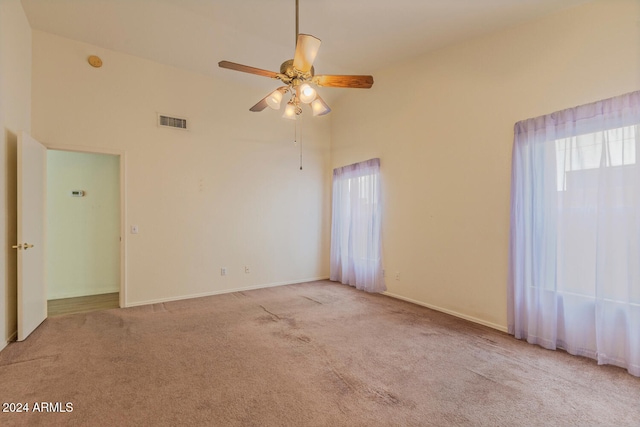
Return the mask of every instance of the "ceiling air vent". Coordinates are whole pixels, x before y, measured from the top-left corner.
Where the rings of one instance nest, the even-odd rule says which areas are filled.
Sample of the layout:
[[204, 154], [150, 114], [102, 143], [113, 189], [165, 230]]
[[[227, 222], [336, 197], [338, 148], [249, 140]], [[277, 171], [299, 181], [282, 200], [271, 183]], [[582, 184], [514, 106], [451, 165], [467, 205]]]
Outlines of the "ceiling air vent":
[[187, 119], [185, 118], [173, 117], [161, 114], [158, 114], [158, 126], [184, 130], [187, 130]]

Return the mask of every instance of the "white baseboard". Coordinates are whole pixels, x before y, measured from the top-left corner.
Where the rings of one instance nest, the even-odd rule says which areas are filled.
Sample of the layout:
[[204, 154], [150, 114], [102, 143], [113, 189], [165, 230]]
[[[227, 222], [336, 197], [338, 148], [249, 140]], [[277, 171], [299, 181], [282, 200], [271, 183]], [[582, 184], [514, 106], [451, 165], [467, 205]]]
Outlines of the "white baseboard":
[[120, 286], [106, 286], [104, 287], [88, 289], [81, 289], [63, 292], [56, 292], [51, 295], [48, 295], [47, 299], [51, 300], [80, 297], [87, 296], [97, 295], [120, 292]]
[[433, 310], [437, 311], [470, 321], [479, 324], [498, 330], [503, 332], [508, 333], [507, 327], [500, 325], [481, 319], [471, 316], [466, 315], [455, 311], [443, 308], [429, 304], [409, 298], [387, 292], [383, 292], [383, 295], [398, 299], [422, 306], [426, 307]]
[[281, 286], [329, 279], [329, 277], [327, 276], [312, 278], [300, 279], [292, 281], [276, 282], [267, 284], [255, 285], [247, 287], [227, 289], [195, 294], [149, 300], [127, 303], [126, 307], [131, 307], [147, 305], [182, 300], [217, 295], [229, 293], [245, 291]]

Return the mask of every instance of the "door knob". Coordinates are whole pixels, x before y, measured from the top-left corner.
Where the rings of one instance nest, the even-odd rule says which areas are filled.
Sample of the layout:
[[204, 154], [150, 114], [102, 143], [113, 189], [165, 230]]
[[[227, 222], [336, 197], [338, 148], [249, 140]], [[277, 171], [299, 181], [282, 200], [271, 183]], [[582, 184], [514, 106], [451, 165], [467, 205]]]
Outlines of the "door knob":
[[22, 245], [20, 244], [16, 245], [13, 245], [12, 248], [20, 250], [22, 249]]

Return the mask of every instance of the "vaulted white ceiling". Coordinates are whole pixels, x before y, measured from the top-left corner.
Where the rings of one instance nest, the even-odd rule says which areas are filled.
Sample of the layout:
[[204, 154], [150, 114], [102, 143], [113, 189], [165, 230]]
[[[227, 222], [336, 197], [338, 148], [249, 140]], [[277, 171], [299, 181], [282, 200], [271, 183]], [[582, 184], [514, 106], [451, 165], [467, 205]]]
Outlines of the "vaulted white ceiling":
[[[207, 75], [228, 76], [235, 73], [217, 68], [217, 63], [224, 59], [278, 72], [281, 63], [293, 56], [295, 37], [295, 0], [21, 0], [32, 28]], [[300, 32], [314, 35], [323, 41], [315, 66], [317, 74], [374, 74], [376, 70], [396, 62], [466, 39], [535, 19], [544, 15], [591, 0], [300, 0]]]

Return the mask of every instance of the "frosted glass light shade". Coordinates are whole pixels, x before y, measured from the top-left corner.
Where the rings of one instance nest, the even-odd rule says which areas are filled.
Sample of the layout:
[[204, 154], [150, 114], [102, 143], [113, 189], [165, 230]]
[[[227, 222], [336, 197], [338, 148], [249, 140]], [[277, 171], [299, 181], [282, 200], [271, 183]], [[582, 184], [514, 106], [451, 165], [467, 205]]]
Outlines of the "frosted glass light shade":
[[328, 114], [331, 110], [327, 104], [318, 96], [317, 96], [315, 100], [311, 103], [312, 113], [313, 111], [313, 116], [319, 116], [323, 115]]
[[281, 101], [283, 96], [282, 92], [277, 89], [271, 93], [266, 99], [267, 105], [271, 108], [277, 110], [280, 108]]
[[315, 89], [308, 84], [307, 83], [303, 83], [300, 87], [299, 93], [299, 97], [300, 101], [306, 104], [307, 104], [311, 102], [315, 99], [317, 94]]
[[287, 103], [283, 114], [282, 117], [287, 119], [296, 120], [296, 106], [292, 103]]

